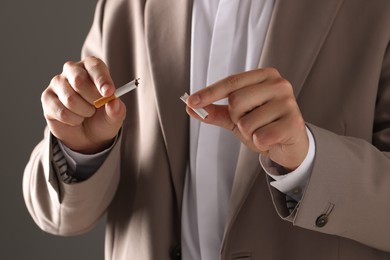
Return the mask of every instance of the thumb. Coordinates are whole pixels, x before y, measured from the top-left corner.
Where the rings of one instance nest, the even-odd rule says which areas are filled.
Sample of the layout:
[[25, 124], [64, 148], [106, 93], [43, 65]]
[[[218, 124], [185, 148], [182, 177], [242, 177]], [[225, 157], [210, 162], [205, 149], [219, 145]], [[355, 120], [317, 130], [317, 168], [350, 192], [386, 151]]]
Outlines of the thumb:
[[99, 128], [100, 128], [101, 132], [106, 134], [109, 135], [116, 135], [122, 125], [124, 118], [125, 120], [126, 112], [126, 107], [123, 102], [119, 99], [115, 99], [105, 104], [105, 105], [104, 109], [97, 110], [100, 124]]

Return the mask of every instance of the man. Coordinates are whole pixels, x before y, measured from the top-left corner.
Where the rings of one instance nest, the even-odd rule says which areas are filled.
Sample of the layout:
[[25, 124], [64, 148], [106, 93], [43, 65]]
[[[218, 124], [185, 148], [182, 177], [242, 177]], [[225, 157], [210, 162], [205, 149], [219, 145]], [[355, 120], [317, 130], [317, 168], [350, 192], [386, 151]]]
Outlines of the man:
[[[389, 157], [390, 143], [390, 54], [388, 49], [390, 36], [390, 4], [385, 1], [374, 2], [343, 0], [316, 2], [306, 0], [292, 1], [251, 1], [231, 2], [148, 0], [144, 1], [99, 1], [93, 26], [84, 46], [82, 61], [66, 63], [62, 74], [55, 77], [42, 95], [42, 103], [48, 126], [44, 140], [34, 150], [24, 175], [24, 193], [27, 206], [36, 223], [47, 232], [63, 235], [79, 234], [92, 228], [102, 214], [107, 213], [106, 259], [179, 259], [182, 251], [183, 259], [340, 259], [388, 259], [390, 255], [390, 161]], [[101, 96], [111, 96], [115, 84], [120, 85], [137, 77], [141, 77], [141, 86], [121, 100], [114, 100], [96, 111], [91, 104]], [[196, 92], [189, 98], [187, 111], [194, 119], [189, 120], [178, 98], [186, 91]], [[204, 107], [210, 115], [202, 121], [190, 108]], [[299, 203], [291, 207], [291, 199]]]

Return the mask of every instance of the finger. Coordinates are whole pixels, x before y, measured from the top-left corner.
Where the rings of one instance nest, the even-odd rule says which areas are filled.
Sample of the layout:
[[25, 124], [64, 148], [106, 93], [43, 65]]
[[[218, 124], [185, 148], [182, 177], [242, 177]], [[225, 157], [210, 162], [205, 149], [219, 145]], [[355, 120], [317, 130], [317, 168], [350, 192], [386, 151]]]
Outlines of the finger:
[[298, 140], [294, 140], [297, 131], [301, 131], [304, 127], [304, 123], [302, 123], [302, 127], [297, 125], [301, 125], [300, 121], [297, 117], [293, 116], [285, 116], [260, 128], [257, 128], [254, 132], [252, 137], [254, 145], [260, 150], [268, 150], [266, 149], [275, 145], [286, 146], [292, 145]]
[[252, 136], [252, 142], [257, 150], [260, 151], [267, 151], [271, 148], [270, 147], [275, 145], [278, 144], [281, 139], [282, 139], [283, 133], [280, 129], [280, 122], [273, 122], [271, 123], [255, 130]]
[[206, 123], [215, 125], [226, 129], [232, 131], [235, 127], [234, 123], [231, 120], [229, 115], [228, 108], [226, 105], [216, 105], [212, 104], [204, 108], [208, 112], [208, 116], [204, 119], [203, 119], [195, 112], [189, 107], [187, 106], [186, 110], [189, 115], [194, 118]]
[[50, 89], [45, 90], [42, 95], [42, 100], [44, 115], [47, 120], [50, 121], [54, 120], [71, 126], [80, 125], [84, 120], [84, 118], [74, 113], [65, 107], [54, 92]]
[[89, 57], [84, 60], [84, 66], [88, 73], [91, 79], [92, 80], [102, 96], [109, 96], [113, 94], [114, 94], [115, 88], [114, 84], [108, 69], [107, 65], [101, 60], [95, 57]]
[[188, 99], [188, 104], [192, 107], [196, 108], [200, 107], [204, 107], [217, 101], [227, 97], [233, 92], [244, 87], [260, 83], [267, 79], [267, 78], [280, 76], [278, 72], [274, 69], [258, 69], [254, 70], [245, 72], [230, 76], [211, 85], [191, 95]]
[[234, 135], [244, 144], [248, 147], [264, 155], [268, 155], [269, 151], [269, 146], [265, 145], [260, 147], [256, 147], [253, 142], [253, 134], [249, 137], [245, 137], [239, 129], [233, 122], [230, 118], [227, 106], [221, 105], [210, 105], [206, 107], [209, 114], [207, 118], [203, 119], [196, 114], [188, 105], [186, 110], [189, 115], [205, 123], [212, 124], [226, 129], [233, 132]]
[[245, 138], [237, 127], [230, 118], [227, 106], [223, 105], [213, 105], [213, 104], [206, 107], [207, 111], [209, 114], [207, 118], [203, 119], [196, 114], [191, 108], [187, 106], [187, 113], [191, 116], [205, 123], [212, 124], [226, 129], [230, 131], [244, 144], [253, 150], [258, 151], [258, 149], [254, 146], [252, 137], [248, 138]]
[[280, 99], [284, 98], [287, 96], [293, 96], [292, 91], [292, 87], [290, 83], [286, 80], [282, 78], [272, 78], [262, 82], [262, 83], [249, 86], [240, 89], [234, 92], [229, 95], [228, 100], [230, 115], [233, 121], [237, 124], [238, 120], [245, 115], [249, 113], [254, 109], [267, 103]]
[[53, 91], [64, 106], [71, 111], [76, 114], [82, 117], [91, 117], [95, 113], [96, 109], [88, 102], [77, 93], [71, 86], [64, 76], [57, 76], [53, 78], [53, 79], [50, 85]]
[[278, 120], [287, 114], [288, 112], [285, 106], [283, 106], [284, 102], [281, 100], [274, 100], [276, 101], [269, 102], [263, 105], [258, 107], [250, 112], [241, 117], [236, 123], [239, 130], [245, 139], [252, 141], [252, 137], [254, 132], [259, 128], [263, 127], [266, 125]]
[[92, 104], [94, 103], [92, 102], [101, 96], [94, 83], [91, 79], [89, 75], [82, 62], [68, 62], [64, 64], [63, 71], [62, 75], [66, 78], [73, 89], [84, 99], [89, 103]]
[[[257, 151], [262, 151], [269, 150], [269, 157], [275, 162], [290, 170], [296, 169], [302, 162], [307, 154], [308, 140], [304, 126], [299, 123], [299, 120], [295, 120], [294, 117], [285, 117], [282, 119], [274, 122], [256, 130], [253, 136], [253, 143]], [[294, 129], [291, 131], [286, 131], [286, 129]]]
[[123, 102], [119, 98], [105, 104], [104, 109], [97, 110], [96, 118], [98, 119], [93, 121], [89, 123], [96, 125], [91, 125], [87, 126], [93, 129], [100, 129], [99, 134], [105, 133], [107, 135], [115, 135], [118, 131], [121, 126], [126, 115], [126, 107]]
[[111, 102], [107, 103], [105, 106], [105, 110], [107, 117], [106, 116], [106, 121], [108, 124], [118, 126], [116, 125], [121, 125], [125, 117], [126, 111], [126, 107], [123, 102], [119, 99], [116, 99]]

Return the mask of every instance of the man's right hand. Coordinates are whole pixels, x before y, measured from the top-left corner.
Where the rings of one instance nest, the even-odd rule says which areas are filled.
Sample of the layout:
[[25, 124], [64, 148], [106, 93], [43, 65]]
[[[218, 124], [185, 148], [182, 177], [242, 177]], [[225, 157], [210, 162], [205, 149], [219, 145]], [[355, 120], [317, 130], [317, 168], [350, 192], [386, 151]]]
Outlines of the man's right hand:
[[104, 62], [97, 58], [93, 57], [88, 57], [79, 62], [66, 62], [63, 68], [63, 72], [52, 79], [49, 85], [42, 94], [41, 100], [45, 117], [51, 133], [68, 147], [74, 151], [86, 154], [90, 154], [99, 152], [110, 146], [113, 139], [118, 133], [126, 114], [126, 107], [120, 99], [116, 99], [108, 103], [100, 109], [96, 109], [92, 102], [102, 96], [109, 96], [113, 94], [115, 90], [114, 84], [107, 67]]

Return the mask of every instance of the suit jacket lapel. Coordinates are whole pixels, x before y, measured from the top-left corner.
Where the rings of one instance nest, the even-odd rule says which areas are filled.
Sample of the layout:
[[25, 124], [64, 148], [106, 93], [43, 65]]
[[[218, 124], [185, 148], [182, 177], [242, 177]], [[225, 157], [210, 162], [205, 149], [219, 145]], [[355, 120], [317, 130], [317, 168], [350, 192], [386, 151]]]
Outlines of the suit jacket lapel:
[[[343, 0], [314, 1], [308, 0], [298, 0], [292, 1], [276, 0], [276, 1], [259, 67], [273, 67], [279, 70], [282, 76], [291, 82], [294, 88], [294, 92], [297, 97], [310, 70], [313, 65], [330, 29]], [[224, 246], [227, 237], [234, 220], [246, 198], [253, 183], [261, 170], [259, 162], [258, 155], [242, 145], [239, 158], [232, 190], [225, 231], [222, 247]]]
[[145, 6], [145, 31], [147, 42], [147, 50], [152, 74], [152, 78], [155, 87], [156, 99], [159, 117], [172, 174], [172, 181], [174, 186], [179, 209], [181, 208], [181, 202], [186, 166], [188, 159], [188, 143], [189, 133], [188, 126], [189, 122], [188, 116], [185, 111], [185, 105], [178, 99], [189, 87], [190, 58], [191, 16], [192, 1], [188, 0], [183, 1], [167, 0], [147, 0]]
[[270, 24], [266, 40], [262, 57], [259, 65], [262, 67], [273, 67], [279, 70], [282, 76], [292, 83], [295, 95], [298, 96], [307, 76], [315, 61], [326, 38], [341, 5], [343, 0], [314, 1], [306, 0], [287, 1], [281, 0], [276, 0], [274, 11]]

